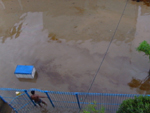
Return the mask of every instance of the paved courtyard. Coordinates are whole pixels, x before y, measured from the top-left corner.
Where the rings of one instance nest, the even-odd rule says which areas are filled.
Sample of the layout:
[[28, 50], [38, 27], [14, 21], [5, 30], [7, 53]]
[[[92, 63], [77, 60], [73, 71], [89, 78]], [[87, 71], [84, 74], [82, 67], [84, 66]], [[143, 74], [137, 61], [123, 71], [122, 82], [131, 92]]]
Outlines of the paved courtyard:
[[[114, 34], [114, 38], [111, 44], [107, 55], [101, 67], [91, 88], [90, 92], [101, 93], [118, 93], [141, 94], [150, 93], [148, 88], [141, 89], [137, 83], [141, 83], [148, 75], [148, 71], [150, 67], [149, 60], [143, 53], [138, 53], [135, 48], [144, 40], [147, 40], [150, 44], [150, 8], [141, 2], [138, 3], [130, 0], [114, 0], [0, 0], [0, 87], [9, 88], [22, 88], [20, 89], [38, 88], [44, 90], [60, 91], [79, 92], [87, 92], [99, 66], [103, 58], [110, 41]], [[17, 65], [34, 65], [37, 71], [37, 77], [33, 80], [17, 79], [14, 74], [14, 71]], [[149, 88], [149, 78], [144, 85]], [[121, 18], [124, 8], [125, 8], [125, 12]], [[121, 20], [117, 29], [120, 18]], [[116, 27], [117, 30], [115, 34]]]

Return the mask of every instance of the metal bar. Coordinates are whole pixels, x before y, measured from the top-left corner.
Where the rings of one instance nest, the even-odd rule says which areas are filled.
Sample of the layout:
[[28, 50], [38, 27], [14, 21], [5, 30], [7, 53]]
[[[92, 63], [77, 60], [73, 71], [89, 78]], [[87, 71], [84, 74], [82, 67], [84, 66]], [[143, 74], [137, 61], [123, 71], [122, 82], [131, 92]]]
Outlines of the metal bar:
[[[97, 101], [97, 103], [96, 103], [98, 108], [101, 109], [102, 104], [104, 106], [106, 110], [116, 110], [122, 102], [124, 100], [130, 98], [134, 98], [136, 96], [141, 96], [137, 94], [117, 94], [99, 93], [89, 93], [71, 92], [64, 92], [50, 91], [46, 91], [38, 89], [36, 89], [34, 90], [46, 94], [53, 108], [54, 107], [59, 107], [59, 106], [68, 108], [75, 107], [82, 110], [83, 106], [87, 106], [89, 103], [90, 102]], [[33, 101], [28, 93], [28, 92], [32, 90], [33, 89], [24, 90], [26, 89], [20, 89], [4, 88], [0, 88], [0, 91], [23, 91], [25, 95], [21, 95], [10, 100], [12, 100], [11, 102], [7, 101], [7, 99], [12, 98], [14, 97], [1, 97], [3, 100], [9, 102], [10, 107], [17, 113], [19, 112], [23, 112], [24, 109], [21, 108], [24, 108], [26, 106], [28, 105], [23, 103], [29, 102], [32, 102], [36, 107], [36, 103]], [[81, 97], [86, 95], [87, 98], [85, 102], [84, 100], [82, 103]], [[20, 98], [22, 100], [24, 100], [21, 104], [20, 102]], [[15, 104], [18, 108], [13, 108]], [[14, 99], [18, 98], [19, 96], [19, 99], [16, 100]], [[53, 100], [53, 95], [55, 96]], [[23, 98], [21, 97], [20, 96], [23, 96]], [[6, 100], [3, 99], [7, 98], [6, 99]], [[73, 99], [72, 97], [73, 94]], [[145, 96], [146, 96], [146, 95], [142, 95]], [[148, 96], [150, 96], [150, 95], [147, 95]], [[17, 106], [22, 106], [20, 107]], [[11, 103], [12, 102], [14, 103]]]
[[[20, 96], [22, 96], [26, 93], [24, 93], [20, 95], [15, 97], [15, 98], [12, 99], [10, 103], [14, 101], [14, 100]], [[23, 98], [22, 97], [22, 99], [23, 99]]]
[[0, 96], [1, 100], [2, 100], [6, 103], [17, 113], [19, 112], [8, 103]]
[[35, 102], [31, 99], [29, 94], [28, 94], [27, 90], [24, 90], [24, 91], [31, 101], [34, 105], [35, 106], [36, 106]]
[[79, 108], [80, 109], [81, 109], [80, 102], [79, 103], [78, 93], [75, 93], [77, 101]]
[[[83, 93], [79, 93], [77, 94], [84, 95], [88, 95], [86, 94], [91, 95], [97, 95], [110, 96], [121, 96], [134, 97], [136, 95], [137, 96], [141, 96], [139, 94], [135, 94], [134, 96], [134, 94], [130, 94], [130, 96], [127, 94], [118, 94], [104, 93], [87, 93], [81, 92]], [[66, 92], [52, 91], [47, 91], [48, 93], [55, 94], [59, 94], [70, 95], [74, 95], [74, 92]], [[21, 89], [7, 88], [0, 88], [0, 90], [7, 91], [23, 91], [26, 89]], [[31, 89], [26, 90], [29, 91], [33, 90], [38, 91], [43, 93], [46, 91], [42, 90], [33, 88]]]
[[22, 109], [30, 103], [29, 101], [28, 103], [27, 103], [20, 108], [19, 107], [18, 111]]
[[45, 91], [46, 94], [49, 100], [53, 107], [55, 107], [47, 91]]
[[[79, 102], [66, 101], [54, 101], [52, 102], [63, 103], [68, 103], [75, 104]], [[122, 103], [96, 103], [97, 105], [101, 104], [104, 105], [102, 104], [107, 105], [120, 105]], [[86, 102], [80, 102], [80, 104], [84, 104], [88, 105], [90, 103]]]

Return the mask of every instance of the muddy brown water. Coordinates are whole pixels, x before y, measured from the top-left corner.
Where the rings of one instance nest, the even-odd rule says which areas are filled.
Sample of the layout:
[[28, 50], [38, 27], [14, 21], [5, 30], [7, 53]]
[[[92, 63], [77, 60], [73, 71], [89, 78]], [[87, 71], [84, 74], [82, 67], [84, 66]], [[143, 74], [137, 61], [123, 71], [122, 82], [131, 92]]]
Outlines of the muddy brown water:
[[[110, 40], [114, 33], [127, 0], [58, 0], [0, 0], [0, 87], [17, 88], [23, 88], [27, 89], [32, 88], [38, 88], [44, 90], [79, 92], [87, 92], [88, 89], [108, 46]], [[107, 55], [91, 89], [90, 92], [107, 93], [124, 93], [135, 94], [139, 93], [142, 94], [149, 93], [148, 83], [141, 86], [141, 81], [147, 77], [147, 73], [150, 67], [150, 64], [147, 57], [142, 55], [144, 53], [138, 53], [135, 49], [141, 41], [146, 40], [150, 43], [150, 7], [148, 7], [141, 2], [138, 3], [134, 1], [129, 0], [126, 9]], [[34, 65], [37, 71], [37, 75], [36, 79], [32, 80], [17, 79], [14, 74], [14, 71], [17, 65]]]

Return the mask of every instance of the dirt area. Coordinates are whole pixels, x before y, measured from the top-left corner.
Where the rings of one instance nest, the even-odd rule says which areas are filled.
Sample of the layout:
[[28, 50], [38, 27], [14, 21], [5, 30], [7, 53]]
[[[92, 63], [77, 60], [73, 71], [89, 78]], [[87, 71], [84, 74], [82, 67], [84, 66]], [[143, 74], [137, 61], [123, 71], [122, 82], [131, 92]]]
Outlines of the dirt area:
[[[98, 68], [110, 41], [115, 31], [120, 18], [127, 1], [125, 0], [0, 0], [0, 87], [17, 88], [22, 88], [26, 89], [33, 88], [38, 88], [44, 90], [79, 92], [87, 92], [93, 78]], [[132, 87], [131, 82], [135, 80], [144, 80], [147, 76], [150, 65], [147, 57], [142, 54], [137, 52], [135, 49], [141, 41], [146, 40], [150, 43], [150, 7], [148, 7], [141, 2], [138, 3], [134, 1], [128, 0], [127, 6], [107, 55], [100, 70], [90, 91], [90, 92], [107, 93], [141, 93], [139, 94], [150, 93], [148, 89], [141, 89], [137, 86]], [[34, 65], [37, 71], [38, 75], [35, 80], [29, 80], [17, 79], [14, 74], [14, 71], [17, 65]], [[148, 82], [146, 86], [149, 86]]]

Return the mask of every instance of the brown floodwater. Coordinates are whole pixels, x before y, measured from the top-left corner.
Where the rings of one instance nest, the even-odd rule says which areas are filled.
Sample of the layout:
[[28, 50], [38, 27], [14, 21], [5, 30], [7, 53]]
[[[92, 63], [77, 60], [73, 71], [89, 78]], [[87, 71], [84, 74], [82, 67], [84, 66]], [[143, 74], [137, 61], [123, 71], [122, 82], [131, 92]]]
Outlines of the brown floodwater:
[[143, 0], [144, 4], [148, 6], [150, 6], [150, 1], [148, 0]]
[[[110, 41], [114, 33], [127, 0], [58, 0], [0, 0], [0, 87], [17, 88], [37, 88], [45, 90], [80, 92], [87, 92], [93, 78], [98, 68]], [[111, 93], [132, 93], [149, 94], [149, 77], [146, 81], [145, 79], [148, 75], [147, 73], [150, 66], [149, 61], [147, 56], [143, 56], [143, 53], [138, 53], [135, 49], [141, 41], [146, 40], [150, 43], [150, 7], [146, 6], [142, 2], [128, 1], [127, 6], [107, 55], [100, 70], [90, 91], [90, 92]], [[14, 74], [14, 71], [17, 65], [34, 65], [37, 71], [37, 75], [34, 80], [22, 79], [17, 79]]]
[[133, 78], [130, 83], [127, 84], [132, 88], [135, 88], [139, 94], [141, 94], [145, 92], [146, 94], [150, 94], [150, 77], [149, 76], [145, 78], [146, 79], [141, 80]]

